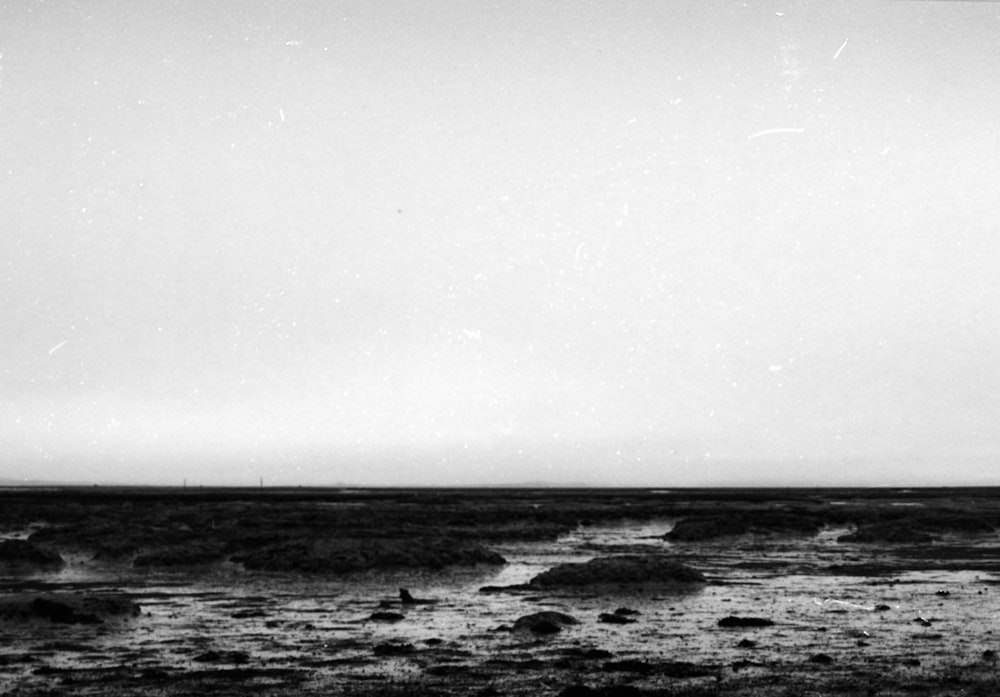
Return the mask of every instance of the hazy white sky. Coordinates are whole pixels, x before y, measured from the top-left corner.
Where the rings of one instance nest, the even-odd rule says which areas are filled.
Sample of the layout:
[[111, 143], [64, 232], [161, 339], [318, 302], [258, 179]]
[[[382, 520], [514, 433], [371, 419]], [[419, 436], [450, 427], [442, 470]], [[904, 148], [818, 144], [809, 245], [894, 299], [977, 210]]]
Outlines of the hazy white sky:
[[1000, 453], [1000, 57], [1000, 4], [970, 2], [597, 2], [417, 2], [25, 0], [0, 6], [0, 477], [160, 483], [268, 483], [469, 484], [539, 480], [622, 485], [996, 483]]

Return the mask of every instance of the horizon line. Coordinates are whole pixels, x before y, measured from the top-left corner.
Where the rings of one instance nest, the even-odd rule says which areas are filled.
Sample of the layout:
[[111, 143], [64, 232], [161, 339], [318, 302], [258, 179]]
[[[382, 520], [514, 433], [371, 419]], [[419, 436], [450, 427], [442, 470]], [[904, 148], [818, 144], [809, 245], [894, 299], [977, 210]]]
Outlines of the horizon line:
[[95, 483], [0, 480], [0, 490], [17, 489], [117, 489], [121, 490], [150, 489], [185, 491], [212, 490], [257, 491], [320, 490], [329, 491], [360, 491], [365, 490], [384, 491], [435, 490], [590, 490], [667, 492], [680, 491], [733, 490], [831, 490], [882, 489], [905, 490], [974, 489], [1000, 488], [1000, 482], [989, 483], [919, 484], [820, 484], [744, 484], [616, 485], [604, 484], [528, 482], [514, 483], [452, 484], [365, 484], [358, 483], [253, 485], [241, 484], [191, 484]]

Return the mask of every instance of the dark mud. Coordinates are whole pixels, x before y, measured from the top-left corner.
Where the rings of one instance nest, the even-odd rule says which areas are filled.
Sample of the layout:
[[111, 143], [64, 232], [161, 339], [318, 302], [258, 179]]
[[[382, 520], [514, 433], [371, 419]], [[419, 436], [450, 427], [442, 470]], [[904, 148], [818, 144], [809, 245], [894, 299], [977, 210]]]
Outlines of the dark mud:
[[0, 568], [10, 572], [28, 572], [38, 570], [56, 570], [62, 568], [65, 562], [59, 554], [47, 548], [22, 539], [7, 539], [0, 542]]
[[547, 491], [113, 490], [108, 489], [8, 490], [0, 494], [0, 541], [0, 579], [0, 694], [169, 695], [195, 694], [336, 695], [1000, 695], [1000, 635], [994, 627], [1000, 612], [1000, 492], [993, 490], [805, 490]]

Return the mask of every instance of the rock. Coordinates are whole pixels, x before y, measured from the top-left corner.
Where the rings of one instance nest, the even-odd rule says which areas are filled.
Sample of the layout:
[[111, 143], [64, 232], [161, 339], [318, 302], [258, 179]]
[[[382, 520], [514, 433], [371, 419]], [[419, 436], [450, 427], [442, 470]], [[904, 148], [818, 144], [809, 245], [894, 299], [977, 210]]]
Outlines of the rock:
[[378, 611], [373, 613], [369, 616], [369, 620], [373, 621], [388, 622], [397, 622], [402, 620], [406, 617], [400, 613], [385, 611]]
[[640, 615], [641, 613], [636, 610], [624, 607], [620, 607], [614, 611], [614, 615], [625, 616], [631, 616]]
[[928, 627], [932, 626], [932, 622], [926, 619], [921, 616], [917, 616], [919, 617], [914, 618], [913, 622], [922, 625], [920, 626]]
[[983, 661], [988, 662], [997, 662], [998, 658], [997, 652], [991, 649], [987, 649], [982, 652], [981, 657]]
[[561, 564], [532, 578], [528, 585], [537, 588], [600, 586], [629, 586], [644, 585], [696, 587], [706, 583], [704, 575], [700, 572], [664, 555], [621, 555], [595, 558], [585, 563], [573, 563]]
[[772, 620], [764, 618], [728, 616], [719, 620], [717, 624], [720, 627], [729, 628], [767, 627], [775, 624]]
[[951, 595], [950, 591], [946, 590], [937, 590], [934, 595], [941, 597], [946, 597]]
[[580, 624], [577, 619], [569, 615], [553, 611], [543, 611], [518, 618], [513, 625], [513, 631], [529, 631], [536, 634], [551, 634], [558, 633], [565, 626]]
[[883, 612], [888, 611], [892, 609], [889, 605], [881, 604], [879, 604], [874, 607], [874, 611], [877, 612]]
[[601, 613], [599, 616], [598, 621], [602, 623], [613, 624], [628, 624], [635, 623], [637, 620], [624, 616], [612, 613]]
[[808, 661], [812, 663], [823, 664], [828, 664], [833, 663], [834, 659], [830, 656], [822, 653], [811, 655]]
[[737, 643], [737, 648], [750, 649], [757, 647], [757, 642], [744, 638]]
[[400, 602], [404, 605], [425, 605], [436, 604], [440, 601], [436, 599], [418, 599], [413, 597], [407, 589], [399, 588]]
[[61, 556], [56, 552], [47, 547], [25, 540], [6, 540], [0, 543], [0, 568], [6, 568], [12, 570], [56, 570], [61, 568], [66, 564]]

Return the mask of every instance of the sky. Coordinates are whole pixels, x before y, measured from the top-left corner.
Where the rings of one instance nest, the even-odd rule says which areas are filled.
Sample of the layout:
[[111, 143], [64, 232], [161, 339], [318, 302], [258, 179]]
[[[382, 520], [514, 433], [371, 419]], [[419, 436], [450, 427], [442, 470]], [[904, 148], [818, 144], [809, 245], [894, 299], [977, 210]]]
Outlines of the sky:
[[613, 1], [236, 1], [19, 0], [0, 7], [0, 478], [135, 484], [324, 485], [474, 485], [531, 482], [609, 486], [1000, 484], [1000, 127], [1000, 4], [987, 2]]

